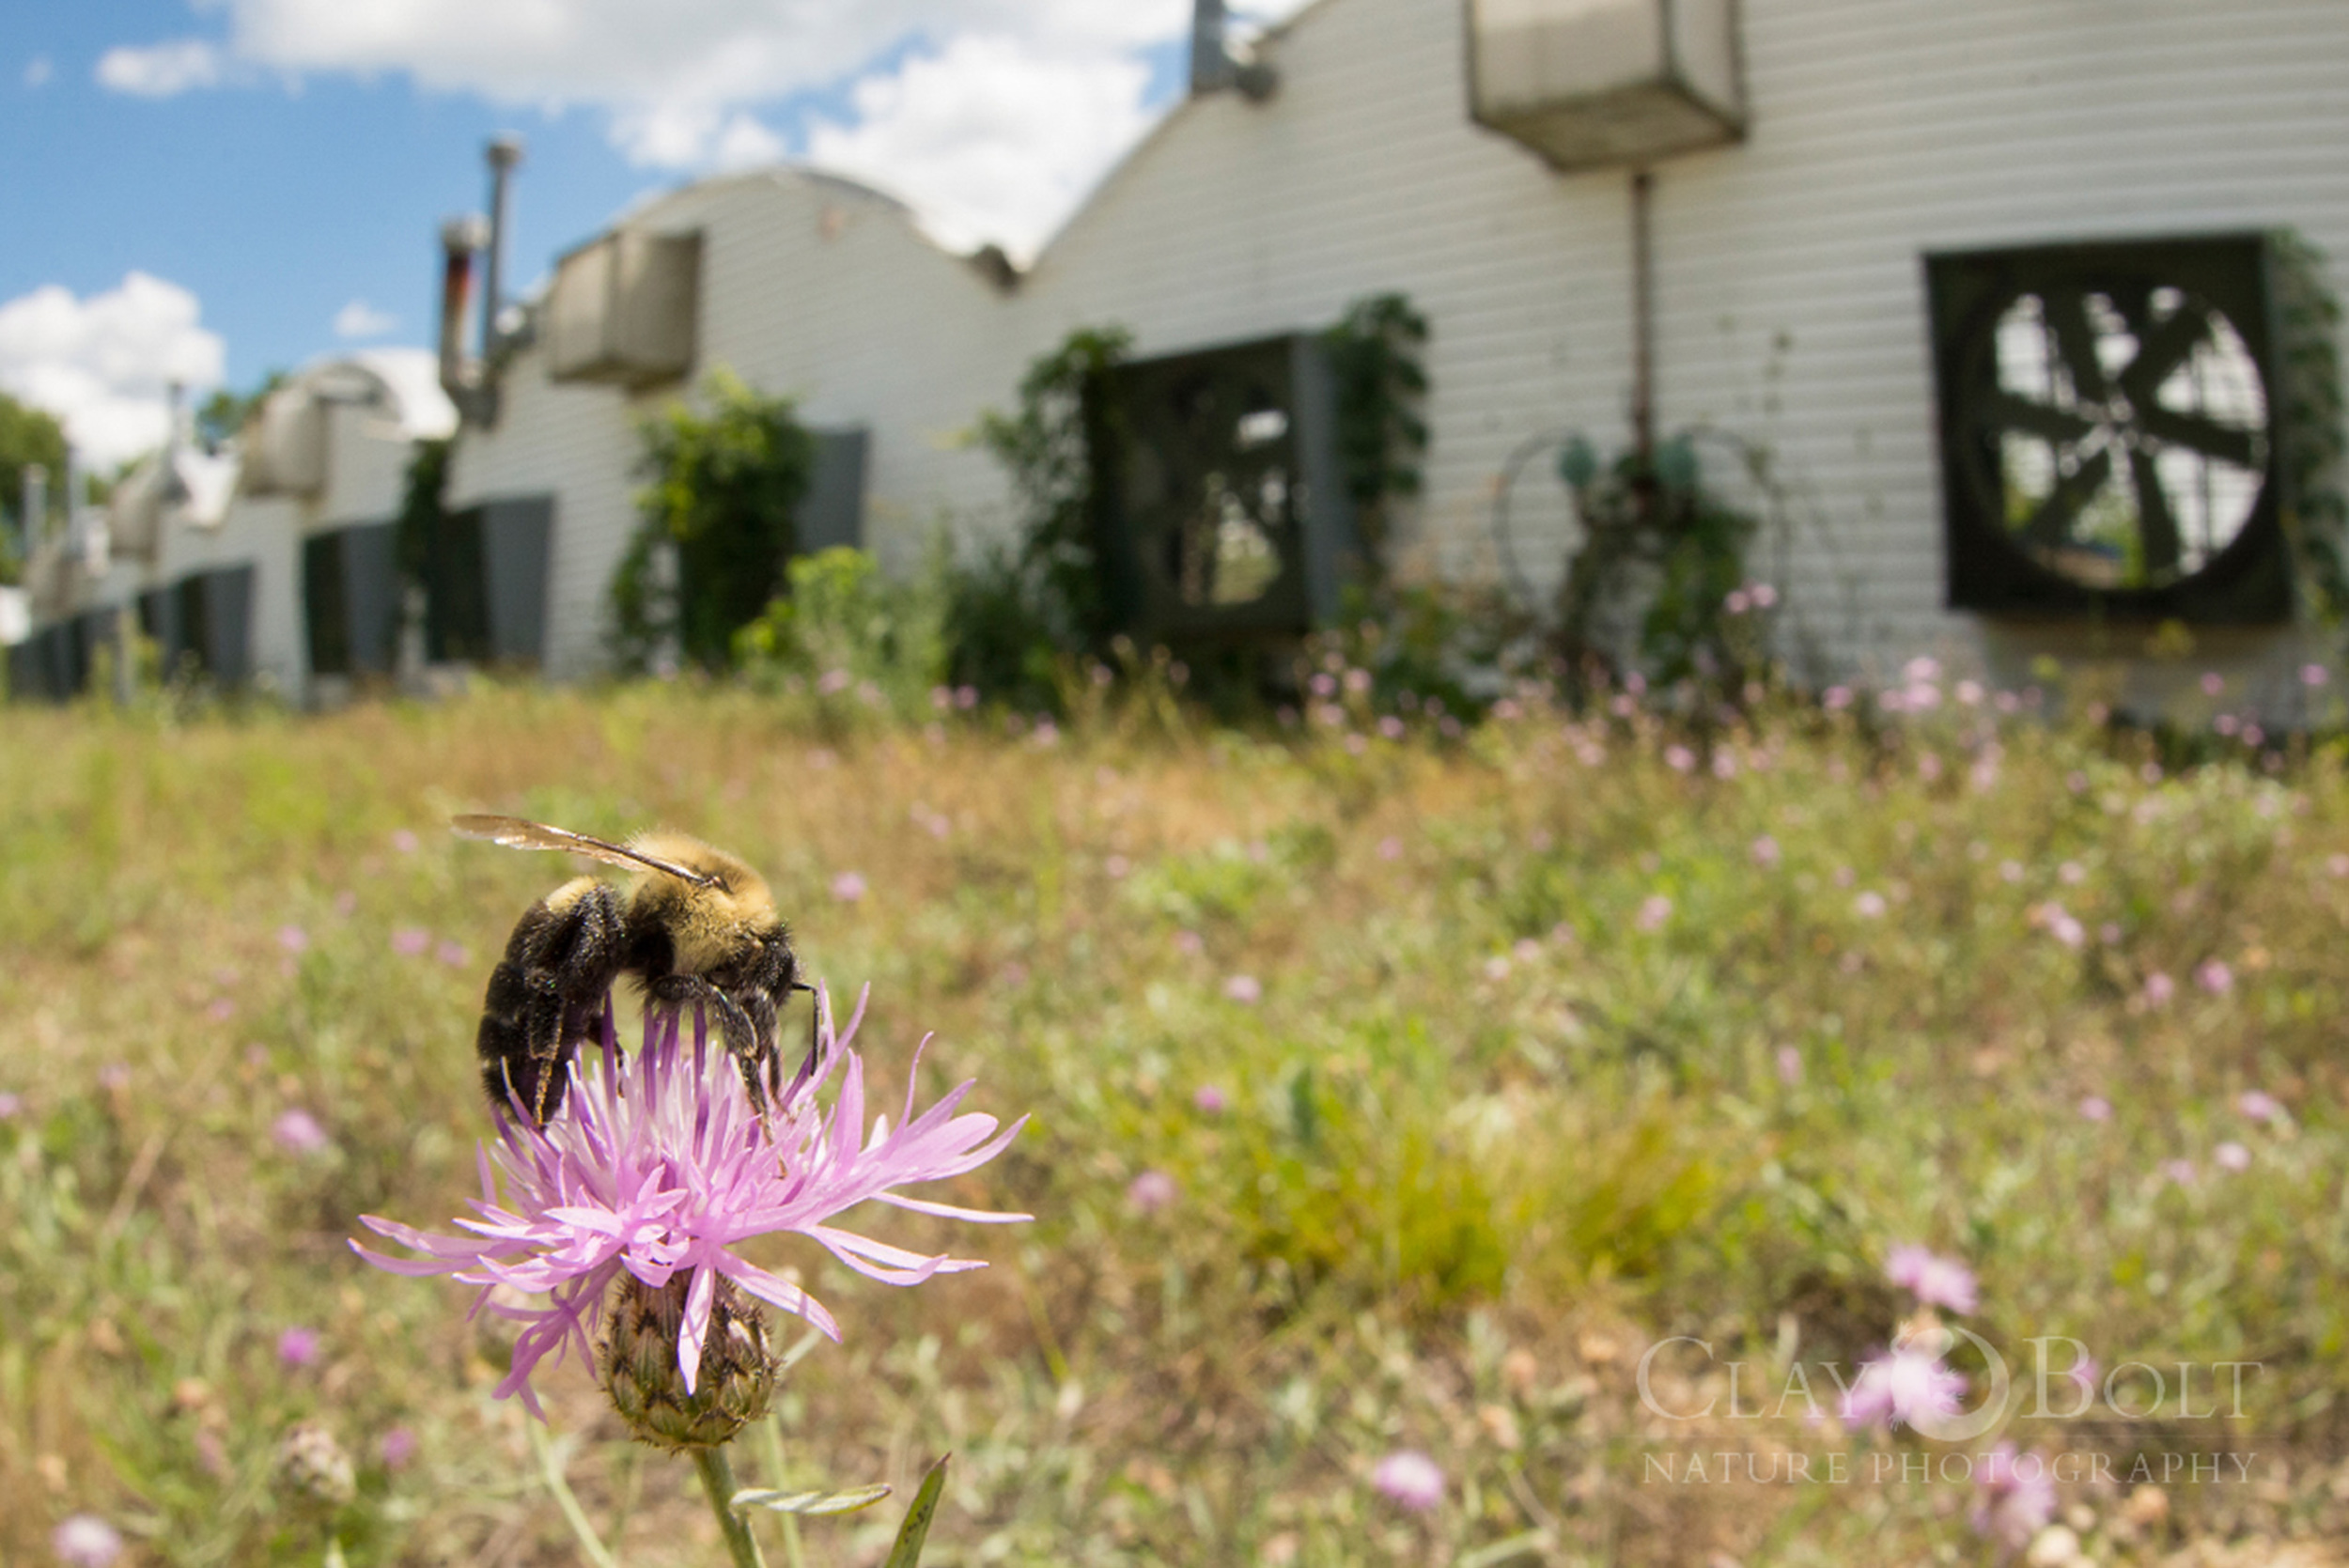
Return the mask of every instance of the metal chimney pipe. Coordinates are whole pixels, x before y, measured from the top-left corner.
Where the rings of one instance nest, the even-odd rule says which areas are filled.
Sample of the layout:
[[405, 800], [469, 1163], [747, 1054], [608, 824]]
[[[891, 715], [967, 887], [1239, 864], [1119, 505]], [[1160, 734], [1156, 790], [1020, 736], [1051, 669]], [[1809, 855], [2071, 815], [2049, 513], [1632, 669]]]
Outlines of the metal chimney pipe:
[[468, 361], [463, 341], [464, 320], [470, 293], [474, 253], [487, 242], [487, 225], [479, 216], [470, 215], [444, 220], [440, 232], [444, 259], [439, 331], [439, 371], [441, 385], [462, 414], [469, 414], [474, 391], [478, 386], [477, 366]]
[[1233, 64], [1226, 46], [1226, 9], [1223, 0], [1195, 0], [1190, 55], [1190, 90], [1194, 94], [1217, 91], [1231, 83]]
[[47, 489], [48, 474], [44, 464], [34, 463], [25, 465], [22, 474], [22, 512], [20, 521], [23, 554], [28, 555], [33, 548], [45, 538], [47, 532]]
[[503, 259], [507, 228], [507, 201], [510, 174], [523, 157], [523, 141], [518, 134], [505, 133], [491, 139], [485, 151], [490, 173], [490, 219], [482, 318], [481, 352], [485, 361], [493, 356], [500, 343], [499, 317], [504, 307], [503, 280]]

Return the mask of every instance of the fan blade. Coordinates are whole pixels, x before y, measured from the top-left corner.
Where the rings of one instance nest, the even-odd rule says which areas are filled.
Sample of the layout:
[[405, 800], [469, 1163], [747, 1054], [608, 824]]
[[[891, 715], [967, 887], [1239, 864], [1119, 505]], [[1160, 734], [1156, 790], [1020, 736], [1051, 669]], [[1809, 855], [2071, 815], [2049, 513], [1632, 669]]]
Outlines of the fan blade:
[[2222, 425], [2200, 415], [2185, 413], [2151, 402], [2138, 406], [2137, 423], [2142, 432], [2155, 440], [2186, 448], [2246, 470], [2261, 468], [2261, 432]]
[[2156, 460], [2152, 454], [2139, 450], [2130, 453], [2131, 475], [2137, 495], [2145, 572], [2149, 582], [2160, 582], [2180, 571], [2183, 541], [2159, 476]]
[[2003, 389], [1995, 389], [1977, 407], [1977, 423], [1995, 431], [2016, 430], [2061, 446], [2078, 441], [2094, 428], [2094, 422], [2076, 413], [2035, 401]]
[[2152, 405], [2160, 386], [2211, 334], [2211, 320], [2206, 308], [2190, 301], [2166, 320], [2152, 326], [2140, 335], [2139, 352], [2117, 379], [2120, 388], [2131, 402], [2141, 406]]
[[2071, 542], [2071, 526], [2088, 503], [2110, 478], [2113, 461], [2109, 449], [2099, 451], [2070, 476], [2060, 481], [2021, 532], [2027, 543], [2043, 550], [2056, 550]]
[[2109, 386], [2097, 353], [2098, 337], [2087, 316], [2085, 291], [2076, 289], [2046, 292], [2042, 297], [2046, 318], [2057, 339], [2058, 354], [2069, 371], [2076, 393], [2082, 401], [2100, 402], [2108, 396]]

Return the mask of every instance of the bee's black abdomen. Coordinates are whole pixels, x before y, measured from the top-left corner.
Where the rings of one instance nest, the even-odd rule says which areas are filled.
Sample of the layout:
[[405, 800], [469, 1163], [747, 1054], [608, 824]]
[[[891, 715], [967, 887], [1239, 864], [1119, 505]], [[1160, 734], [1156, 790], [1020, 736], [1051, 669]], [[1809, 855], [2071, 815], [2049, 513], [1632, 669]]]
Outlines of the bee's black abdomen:
[[488, 986], [477, 1040], [485, 1090], [495, 1107], [518, 1100], [541, 1126], [555, 1114], [564, 1095], [566, 1068], [581, 1041], [594, 1036], [606, 998], [623, 965], [624, 926], [617, 894], [606, 885], [584, 877], [557, 890], [527, 910], [518, 923]]

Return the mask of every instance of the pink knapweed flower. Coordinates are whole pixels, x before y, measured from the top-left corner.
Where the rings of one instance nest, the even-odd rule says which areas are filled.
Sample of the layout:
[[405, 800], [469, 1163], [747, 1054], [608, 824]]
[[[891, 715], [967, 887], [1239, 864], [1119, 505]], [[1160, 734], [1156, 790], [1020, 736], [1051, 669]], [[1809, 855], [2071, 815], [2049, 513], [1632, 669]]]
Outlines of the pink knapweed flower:
[[2319, 663], [2311, 662], [2303, 665], [2299, 673], [2302, 684], [2308, 688], [2323, 687], [2328, 680], [2328, 672], [2325, 666]]
[[836, 900], [846, 903], [853, 903], [863, 900], [868, 890], [866, 879], [855, 871], [846, 871], [835, 876], [831, 884], [832, 894]]
[[271, 1126], [272, 1138], [281, 1148], [298, 1155], [315, 1154], [328, 1148], [330, 1140], [324, 1128], [311, 1113], [300, 1108], [290, 1108], [279, 1114]]
[[2239, 1141], [2226, 1141], [2217, 1145], [2213, 1152], [2213, 1162], [2223, 1170], [2238, 1173], [2248, 1169], [2251, 1163], [2250, 1151]]
[[1393, 715], [1384, 715], [1377, 720], [1377, 728], [1381, 737], [1392, 741], [1402, 739], [1407, 732], [1405, 724], [1400, 718]]
[[390, 945], [396, 954], [412, 957], [420, 956], [432, 945], [429, 934], [422, 928], [404, 927], [394, 931], [390, 939]]
[[125, 1544], [115, 1528], [94, 1515], [77, 1513], [61, 1522], [52, 1534], [52, 1548], [59, 1561], [72, 1568], [106, 1568], [120, 1557]]
[[1750, 856], [1755, 865], [1767, 869], [1776, 867], [1781, 861], [1781, 848], [1772, 834], [1763, 833], [1755, 838], [1750, 847]]
[[2249, 1090], [2237, 1096], [2236, 1108], [2241, 1114], [2252, 1120], [2272, 1123], [2281, 1121], [2285, 1114], [2283, 1106], [2271, 1095], [2260, 1090]]
[[23, 1102], [20, 1096], [13, 1093], [0, 1093], [0, 1122], [13, 1120], [23, 1110]]
[[1197, 955], [1206, 951], [1204, 938], [1199, 932], [1190, 929], [1181, 929], [1174, 934], [1174, 942], [1178, 952], [1188, 955]]
[[1917, 1348], [1900, 1348], [1862, 1363], [1841, 1402], [1840, 1418], [1848, 1425], [1916, 1426], [1920, 1421], [1943, 1420], [1956, 1413], [1966, 1379], [1936, 1356]]
[[1921, 1246], [1911, 1244], [1894, 1248], [1888, 1256], [1886, 1274], [1894, 1283], [1909, 1290], [1921, 1304], [1940, 1306], [1961, 1314], [1973, 1312], [1977, 1304], [1977, 1285], [1975, 1276], [1962, 1262], [1936, 1254]]
[[1446, 1481], [1442, 1471], [1427, 1454], [1417, 1451], [1398, 1451], [1384, 1456], [1373, 1469], [1373, 1484], [1379, 1492], [1408, 1511], [1423, 1512], [1440, 1505], [1446, 1494]]
[[1863, 892], [1857, 896], [1854, 902], [1854, 912], [1862, 919], [1874, 920], [1882, 917], [1887, 909], [1887, 902], [1882, 894], [1872, 890]]
[[1670, 919], [1673, 907], [1671, 898], [1661, 894], [1654, 894], [1644, 900], [1638, 910], [1634, 924], [1638, 930], [1650, 933], [1659, 930]]
[[417, 1436], [412, 1428], [402, 1425], [393, 1427], [382, 1434], [378, 1445], [379, 1457], [386, 1469], [396, 1471], [404, 1468], [414, 1456], [419, 1443]]
[[1400, 859], [1403, 853], [1403, 844], [1399, 837], [1389, 836], [1382, 839], [1377, 847], [1380, 860], [1391, 862]]
[[2200, 688], [2205, 695], [2216, 697], [2223, 692], [2225, 685], [2224, 678], [2217, 673], [2213, 671], [2204, 673], [2200, 678]]
[[2349, 853], [2335, 852], [2327, 857], [2326, 867], [2328, 874], [2337, 879], [2349, 877]]
[[1688, 747], [1675, 743], [1665, 748], [1662, 756], [1667, 766], [1678, 772], [1686, 773], [1691, 770], [1695, 762], [1695, 753]]
[[452, 939], [442, 941], [437, 947], [435, 955], [443, 965], [454, 968], [462, 968], [468, 961], [469, 955], [465, 946]]
[[2082, 1097], [2077, 1109], [2083, 1118], [2095, 1123], [2104, 1123], [2111, 1118], [2113, 1109], [2109, 1101], [2102, 1095], [2092, 1094]]
[[304, 1326], [286, 1328], [277, 1339], [276, 1351], [280, 1363], [290, 1368], [307, 1367], [317, 1360], [320, 1346], [320, 1336], [316, 1329]]
[[2012, 1442], [2002, 1440], [1978, 1461], [1974, 1468], [1975, 1491], [1968, 1519], [1976, 1533], [1995, 1541], [2009, 1552], [2022, 1550], [2053, 1517], [2059, 1505], [2053, 1480], [2044, 1457], [2035, 1452], [2018, 1456]]
[[[866, 1124], [863, 1060], [851, 1047], [865, 1008], [863, 996], [845, 1030], [835, 1031], [827, 993], [818, 990], [818, 1065], [799, 1075], [760, 1117], [731, 1058], [708, 1047], [706, 1018], [698, 1015], [689, 1039], [674, 1011], [648, 1015], [641, 1051], [624, 1063], [608, 1006], [601, 1050], [579, 1053], [561, 1113], [544, 1128], [501, 1114], [497, 1141], [480, 1154], [482, 1195], [459, 1234], [431, 1234], [380, 1217], [361, 1216], [367, 1228], [422, 1255], [397, 1259], [350, 1243], [363, 1258], [396, 1274], [447, 1276], [478, 1288], [480, 1307], [521, 1326], [508, 1374], [494, 1390], [541, 1413], [529, 1381], [542, 1361], [573, 1346], [589, 1358], [612, 1283], [625, 1274], [656, 1292], [680, 1274], [689, 1278], [677, 1361], [686, 1392], [694, 1391], [719, 1278], [839, 1339], [833, 1315], [801, 1288], [752, 1264], [734, 1249], [752, 1238], [786, 1231], [810, 1237], [856, 1272], [899, 1286], [985, 1265], [977, 1261], [918, 1254], [830, 1224], [838, 1214], [868, 1199], [934, 1216], [985, 1222], [1022, 1221], [1030, 1216], [977, 1211], [901, 1195], [898, 1188], [961, 1175], [995, 1157], [1025, 1124], [1024, 1117], [998, 1135], [995, 1116], [954, 1113], [972, 1085], [966, 1082], [917, 1115], [912, 1099], [919, 1048], [901, 1119]], [[549, 1299], [531, 1306], [492, 1298], [499, 1285]], [[818, 1104], [819, 1092], [836, 1077], [840, 1086], [829, 1111]]]
[[1511, 961], [1506, 955], [1495, 955], [1486, 959], [1483, 969], [1484, 976], [1489, 981], [1499, 981], [1506, 978], [1511, 970]]
[[1848, 686], [1836, 685], [1828, 687], [1822, 694], [1822, 706], [1829, 711], [1840, 711], [1850, 706], [1854, 694]]
[[1163, 1171], [1153, 1168], [1141, 1172], [1129, 1183], [1127, 1192], [1128, 1204], [1142, 1215], [1154, 1215], [1171, 1206], [1179, 1198], [1179, 1187], [1172, 1176]]
[[1223, 983], [1222, 993], [1226, 999], [1243, 1004], [1255, 1004], [1262, 997], [1262, 985], [1254, 976], [1243, 973], [1231, 976]]
[[1774, 1051], [1777, 1075], [1782, 1084], [1791, 1087], [1800, 1084], [1803, 1075], [1804, 1065], [1800, 1050], [1793, 1045], [1781, 1045]]
[[2182, 1187], [2189, 1187], [2195, 1184], [2198, 1178], [2197, 1166], [2190, 1160], [2182, 1157], [2163, 1161], [2159, 1168], [2162, 1177]]
[[2175, 982], [2165, 971], [2154, 971], [2146, 977], [2142, 989], [2143, 998], [2149, 1005], [2155, 1007], [2165, 1006], [2173, 999], [2175, 992]]
[[2195, 972], [2196, 981], [2205, 990], [2215, 995], [2224, 994], [2232, 988], [2233, 978], [2230, 967], [2222, 961], [2213, 958], [2201, 965]]
[[1227, 1097], [1221, 1089], [1213, 1085], [1203, 1085], [1193, 1092], [1192, 1100], [1193, 1108], [1204, 1114], [1219, 1114], [1227, 1109]]
[[413, 854], [421, 847], [421, 840], [415, 832], [407, 829], [394, 831], [390, 837], [391, 844], [397, 852], [404, 854]]
[[309, 939], [306, 933], [301, 926], [289, 924], [280, 927], [276, 939], [280, 946], [288, 954], [299, 955], [305, 951], [309, 945]]

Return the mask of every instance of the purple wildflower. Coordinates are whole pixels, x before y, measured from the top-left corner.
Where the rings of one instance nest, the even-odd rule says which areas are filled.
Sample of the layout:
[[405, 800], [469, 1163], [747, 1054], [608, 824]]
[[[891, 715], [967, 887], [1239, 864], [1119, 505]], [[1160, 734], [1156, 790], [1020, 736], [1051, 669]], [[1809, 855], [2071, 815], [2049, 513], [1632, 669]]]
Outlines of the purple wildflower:
[[1860, 918], [1872, 920], [1882, 917], [1887, 909], [1887, 902], [1882, 894], [1872, 890], [1860, 893], [1854, 902], [1854, 910]]
[[393, 1427], [382, 1434], [378, 1446], [379, 1457], [386, 1469], [396, 1471], [404, 1468], [415, 1455], [419, 1441], [416, 1434], [412, 1428], [402, 1425]]
[[2236, 1101], [2236, 1108], [2241, 1114], [2252, 1120], [2272, 1123], [2281, 1122], [2285, 1114], [2283, 1106], [2275, 1098], [2263, 1091], [2249, 1090], [2239, 1095]]
[[2078, 1102], [2077, 1110], [2083, 1118], [2095, 1123], [2103, 1123], [2110, 1120], [2114, 1110], [2108, 1098], [2097, 1094], [2089, 1094]]
[[58, 1560], [71, 1568], [106, 1568], [121, 1555], [124, 1544], [120, 1535], [111, 1525], [93, 1515], [78, 1513], [62, 1521], [52, 1534], [52, 1548]]
[[2240, 1141], [2227, 1141], [2217, 1145], [2213, 1152], [2214, 1163], [2225, 1171], [2238, 1173], [2248, 1169], [2251, 1163], [2251, 1154]]
[[429, 933], [421, 928], [404, 927], [394, 931], [390, 939], [390, 945], [396, 954], [411, 957], [422, 956], [431, 944]]
[[1228, 1101], [1222, 1091], [1214, 1085], [1203, 1085], [1194, 1092], [1192, 1101], [1194, 1109], [1203, 1113], [1210, 1115], [1219, 1114], [1227, 1109]]
[[[894, 1128], [880, 1117], [866, 1132], [863, 1063], [850, 1047], [864, 1012], [863, 997], [845, 1031], [834, 1030], [828, 996], [818, 993], [820, 1067], [792, 1083], [762, 1120], [730, 1059], [710, 1060], [705, 1019], [698, 1018], [689, 1044], [674, 1011], [647, 1017], [642, 1052], [625, 1065], [608, 1006], [602, 1051], [575, 1058], [563, 1113], [545, 1128], [501, 1116], [498, 1140], [479, 1156], [483, 1192], [460, 1234], [434, 1234], [374, 1216], [361, 1217], [367, 1228], [424, 1255], [401, 1260], [351, 1246], [378, 1267], [412, 1276], [445, 1275], [479, 1289], [477, 1305], [521, 1326], [509, 1373], [495, 1390], [540, 1413], [529, 1381], [541, 1361], [573, 1345], [589, 1354], [611, 1284], [624, 1275], [657, 1292], [681, 1275], [689, 1281], [676, 1354], [685, 1391], [694, 1391], [720, 1278], [838, 1339], [839, 1325], [819, 1301], [734, 1251], [738, 1243], [780, 1231], [802, 1234], [864, 1276], [902, 1286], [984, 1265], [975, 1261], [918, 1254], [829, 1224], [833, 1216], [869, 1199], [939, 1217], [997, 1223], [1029, 1219], [901, 1196], [898, 1187], [962, 1175], [996, 1157], [1026, 1119], [997, 1134], [996, 1117], [954, 1112], [972, 1086], [968, 1081], [916, 1115], [910, 1072], [906, 1110]], [[514, 1305], [491, 1297], [498, 1285], [550, 1297], [544, 1305]], [[837, 1074], [841, 1084], [829, 1113], [817, 1105], [818, 1091]]]
[[468, 962], [468, 955], [465, 946], [452, 939], [441, 941], [436, 950], [436, 956], [443, 965], [454, 968], [462, 968]]
[[1244, 1004], [1253, 1004], [1260, 1001], [1263, 993], [1261, 983], [1252, 975], [1243, 973], [1231, 976], [1223, 985], [1223, 994], [1228, 1000]]
[[304, 1156], [321, 1152], [329, 1146], [330, 1139], [324, 1128], [311, 1113], [300, 1108], [289, 1108], [279, 1115], [272, 1125], [272, 1138], [278, 1145], [288, 1152]]
[[1804, 1067], [1802, 1056], [1798, 1048], [1791, 1044], [1778, 1047], [1775, 1053], [1776, 1070], [1781, 1082], [1789, 1087], [1798, 1085], [1802, 1079]]
[[2328, 679], [2328, 673], [2326, 667], [2320, 663], [2310, 662], [2303, 665], [2300, 671], [2300, 678], [2304, 687], [2314, 688], [2325, 686]]
[[1840, 1415], [1846, 1424], [1901, 1426], [1943, 1420], [1955, 1414], [1965, 1384], [1963, 1376], [1922, 1349], [1903, 1347], [1863, 1363], [1843, 1398]]
[[23, 1102], [20, 1096], [12, 1093], [0, 1093], [0, 1123], [12, 1120], [22, 1111]]
[[1389, 836], [1380, 841], [1377, 850], [1380, 859], [1391, 862], [1400, 859], [1403, 853], [1403, 843], [1398, 837]]
[[2147, 976], [2142, 988], [2144, 999], [2150, 1006], [2157, 1007], [2166, 1006], [2175, 994], [2175, 982], [2166, 972], [2155, 971]]
[[2181, 1157], [2161, 1162], [2160, 1172], [2164, 1178], [2182, 1187], [2191, 1187], [2198, 1179], [2197, 1168], [2191, 1160]]
[[1648, 896], [1641, 905], [1634, 921], [1637, 930], [1651, 933], [1660, 929], [1670, 919], [1672, 909], [1672, 901], [1662, 893]]
[[1913, 1244], [1893, 1248], [1887, 1260], [1887, 1278], [1913, 1293], [1921, 1304], [1944, 1307], [1959, 1314], [1971, 1313], [1977, 1307], [1977, 1284], [1973, 1273], [1959, 1260], [1937, 1255], [1924, 1247]]
[[868, 891], [866, 880], [860, 873], [845, 870], [832, 880], [831, 891], [835, 899], [844, 903], [861, 902]]
[[316, 1329], [304, 1326], [286, 1328], [278, 1338], [276, 1348], [280, 1363], [289, 1368], [310, 1367], [317, 1360], [320, 1346], [320, 1336]]
[[289, 924], [279, 928], [276, 939], [280, 946], [289, 955], [301, 955], [310, 946], [308, 935], [301, 926]]
[[403, 854], [413, 854], [421, 847], [421, 840], [415, 832], [407, 829], [399, 829], [391, 833], [391, 842], [395, 849]]
[[1129, 1207], [1143, 1215], [1154, 1215], [1171, 1206], [1179, 1198], [1179, 1187], [1171, 1175], [1163, 1171], [1153, 1168], [1140, 1172], [1128, 1187], [1127, 1199]]
[[1776, 867], [1781, 860], [1781, 850], [1779, 844], [1772, 835], [1766, 832], [1755, 838], [1750, 847], [1750, 855], [1754, 864], [1766, 869]]
[[2017, 1456], [2012, 1442], [2001, 1441], [1982, 1458], [1975, 1470], [1976, 1490], [1968, 1519], [1977, 1533], [1996, 1541], [2009, 1552], [2021, 1550], [2055, 1515], [2058, 1500], [2051, 1475], [2042, 1455], [2032, 1452]]
[[1407, 1510], [1422, 1513], [1439, 1506], [1445, 1499], [1446, 1481], [1442, 1471], [1430, 1457], [1422, 1452], [1406, 1450], [1391, 1452], [1379, 1461], [1373, 1472], [1373, 1484], [1378, 1491]]
[[2196, 970], [2196, 980], [2205, 990], [2215, 995], [2224, 994], [2232, 988], [2233, 979], [2230, 967], [2220, 960], [2214, 958], [2204, 962]]

